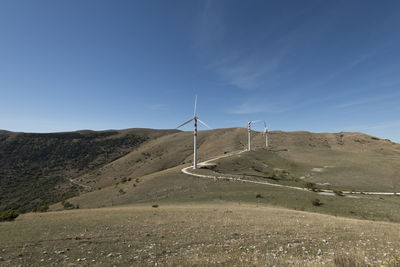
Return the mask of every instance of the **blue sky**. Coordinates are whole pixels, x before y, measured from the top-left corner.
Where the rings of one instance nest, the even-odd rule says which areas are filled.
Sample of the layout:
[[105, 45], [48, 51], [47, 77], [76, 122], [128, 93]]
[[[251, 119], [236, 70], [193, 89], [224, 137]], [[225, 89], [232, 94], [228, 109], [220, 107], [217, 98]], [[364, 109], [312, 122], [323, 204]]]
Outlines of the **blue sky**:
[[[271, 130], [324, 132], [359, 131], [400, 142], [400, 1], [238, 1], [232, 0], [194, 1], [93, 1], [41, 1], [1, 0], [0, 6], [0, 129], [35, 132], [48, 132], [84, 129], [118, 129], [138, 127], [159, 128], [173, 128], [191, 117], [193, 112], [194, 94], [199, 96], [198, 113], [200, 118], [214, 128], [246, 126], [243, 118], [266, 120]], [[256, 130], [262, 130], [262, 124], [254, 125]], [[183, 130], [191, 130], [192, 126], [186, 126]]]

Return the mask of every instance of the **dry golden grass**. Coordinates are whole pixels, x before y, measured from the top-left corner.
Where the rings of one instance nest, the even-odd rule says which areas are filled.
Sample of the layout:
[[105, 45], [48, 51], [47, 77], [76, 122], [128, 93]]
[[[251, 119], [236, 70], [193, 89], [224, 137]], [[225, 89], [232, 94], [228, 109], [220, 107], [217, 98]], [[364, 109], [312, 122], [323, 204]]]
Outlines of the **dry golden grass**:
[[[149, 142], [137, 150], [82, 179], [104, 187], [100, 190], [81, 195], [69, 201], [87, 209], [37, 215], [31, 214], [23, 215], [13, 223], [0, 225], [0, 245], [5, 250], [4, 263], [39, 265], [42, 258], [44, 263], [61, 265], [94, 263], [100, 265], [186, 265], [281, 266], [336, 266], [377, 266], [384, 260], [399, 259], [400, 237], [399, 224], [381, 221], [400, 222], [399, 206], [400, 198], [395, 196], [362, 196], [355, 198], [322, 195], [312, 192], [192, 177], [180, 172], [181, 168], [190, 164], [192, 155], [192, 132], [184, 132], [161, 137]], [[305, 180], [317, 182], [327, 181], [343, 189], [397, 190], [399, 179], [394, 174], [400, 153], [399, 145], [358, 133], [321, 134], [270, 132], [270, 152], [262, 149], [264, 138], [261, 133], [254, 133], [253, 141], [257, 151], [242, 154], [240, 159], [246, 164], [276, 164], [275, 168], [285, 169], [296, 175], [302, 175], [304, 171], [311, 172], [313, 168], [325, 168], [324, 172], [315, 172]], [[199, 159], [204, 160], [229, 152], [246, 148], [246, 129], [221, 129], [201, 132], [199, 136]], [[232, 171], [232, 157], [218, 162], [225, 172]], [[319, 198], [324, 205], [316, 207], [311, 204], [311, 199]], [[265, 163], [269, 153], [274, 153], [277, 157]], [[129, 182], [115, 184], [123, 178], [132, 178]], [[62, 208], [54, 205], [53, 210]], [[151, 208], [156, 203], [159, 208]], [[256, 198], [257, 193], [263, 197]]]
[[[400, 204], [400, 196], [376, 196], [358, 195], [356, 199], [334, 195], [321, 195], [315, 192], [294, 190], [293, 189], [272, 187], [267, 185], [249, 184], [237, 182], [199, 178], [186, 175], [181, 172], [182, 165], [174, 168], [151, 174], [129, 181], [108, 187], [73, 198], [68, 201], [83, 208], [93, 208], [141, 203], [150, 203], [154, 201], [165, 203], [198, 203], [221, 200], [234, 202], [259, 203], [288, 208], [341, 216], [373, 220], [400, 222], [400, 214], [397, 209]], [[319, 198], [324, 205], [317, 207], [312, 206], [311, 199]], [[51, 207], [52, 210], [59, 210], [63, 208], [58, 204]], [[263, 198], [255, 199], [257, 193], [261, 194]], [[125, 192], [121, 195], [120, 190]]]
[[[76, 181], [89, 185], [95, 188], [109, 186], [119, 182], [124, 178], [128, 178], [135, 179], [141, 176], [153, 173], [180, 165], [184, 163], [192, 162], [193, 146], [193, 134], [190, 132], [179, 132], [157, 138], [146, 143], [127, 155], [97, 170], [77, 178]], [[220, 129], [209, 131], [199, 131], [198, 142], [199, 145], [198, 152], [199, 161], [228, 152], [239, 150], [244, 148], [246, 138], [245, 129], [237, 128], [230, 129]]]
[[48, 265], [67, 266], [71, 264], [84, 265], [93, 264], [110, 266], [114, 264], [119, 265], [207, 265], [222, 264], [232, 266], [286, 266], [290, 265], [299, 266], [344, 266], [348, 263], [360, 266], [376, 266], [384, 260], [399, 257], [400, 251], [400, 239], [399, 224], [391, 223], [365, 221], [256, 205], [219, 202], [221, 203], [162, 205], [152, 209], [151, 204], [97, 209], [54, 212], [42, 214], [27, 214], [20, 216], [14, 223], [0, 223], [0, 244], [1, 258], [0, 265], [10, 265], [37, 266]]
[[[350, 190], [354, 189], [374, 191], [374, 189], [392, 192], [400, 189], [400, 180], [396, 175], [400, 170], [397, 163], [400, 159], [400, 145], [386, 140], [382, 140], [360, 133], [340, 133], [334, 134], [328, 133], [288, 132], [273, 131], [269, 133], [270, 149], [275, 151], [288, 150], [277, 152], [281, 157], [300, 165], [310, 167], [307, 173], [312, 173], [311, 168], [321, 168], [325, 166], [335, 166], [326, 172], [314, 174], [309, 180], [313, 182], [330, 182], [336, 186]], [[126, 178], [135, 179], [139, 177], [183, 164], [192, 162], [193, 146], [193, 137], [192, 132], [180, 132], [162, 136], [148, 142], [129, 154], [101, 168], [76, 179], [78, 182], [89, 185], [95, 188], [103, 188], [117, 183]], [[247, 130], [243, 128], [230, 128], [205, 131], [200, 131], [198, 142], [198, 156], [200, 161], [234, 151], [245, 149], [247, 145]], [[264, 134], [258, 132], [252, 132], [254, 149], [264, 148]]]

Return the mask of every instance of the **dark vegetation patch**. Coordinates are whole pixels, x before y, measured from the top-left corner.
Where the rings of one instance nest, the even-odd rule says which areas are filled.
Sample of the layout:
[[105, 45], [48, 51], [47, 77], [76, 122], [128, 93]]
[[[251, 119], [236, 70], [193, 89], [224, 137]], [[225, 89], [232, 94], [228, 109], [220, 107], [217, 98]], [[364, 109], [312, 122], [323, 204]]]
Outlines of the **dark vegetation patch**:
[[77, 205], [79, 204], [75, 205], [67, 201], [62, 201], [61, 205], [62, 204], [65, 210], [66, 209], [79, 209], [79, 205]]
[[312, 199], [311, 202], [313, 206], [321, 206], [322, 205], [321, 201], [317, 198], [316, 199]]
[[0, 212], [0, 222], [5, 221], [11, 221], [18, 217], [19, 215], [19, 213], [17, 211], [13, 210], [10, 210], [6, 211]]
[[334, 193], [339, 196], [343, 196], [343, 192], [342, 191], [337, 189], [333, 189], [333, 193]]
[[126, 193], [122, 188], [120, 190], [119, 188], [119, 193], [122, 195]]
[[305, 185], [305, 189], [306, 188], [312, 191], [316, 192], [320, 191], [316, 185], [316, 184], [311, 182], [307, 182]]
[[0, 211], [11, 210], [30, 211], [72, 197], [84, 189], [72, 184], [67, 179], [72, 179], [85, 173], [96, 169], [127, 154], [148, 138], [132, 134], [118, 135], [119, 131], [107, 131], [101, 132], [85, 131], [83, 132], [53, 133], [45, 134], [3, 132], [0, 136]]

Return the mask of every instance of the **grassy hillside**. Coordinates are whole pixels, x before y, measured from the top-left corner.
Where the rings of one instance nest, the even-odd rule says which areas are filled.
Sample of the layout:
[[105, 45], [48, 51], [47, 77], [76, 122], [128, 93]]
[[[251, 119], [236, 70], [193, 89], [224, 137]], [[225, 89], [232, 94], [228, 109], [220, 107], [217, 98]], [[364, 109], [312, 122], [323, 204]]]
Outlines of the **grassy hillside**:
[[[135, 179], [139, 177], [183, 164], [192, 162], [193, 152], [193, 133], [189, 132], [178, 132], [152, 140], [141, 146], [125, 156], [118, 159], [94, 171], [84, 174], [76, 180], [95, 188], [103, 188], [128, 179]], [[198, 156], [199, 160], [205, 159], [225, 153], [242, 149], [246, 146], [246, 130], [241, 128], [230, 128], [228, 129], [221, 129], [206, 131], [200, 131], [198, 137]]]
[[[192, 137], [190, 133], [178, 133], [163, 137], [148, 143], [135, 151], [101, 169], [109, 168], [104, 176], [100, 175], [110, 186], [70, 199], [72, 203], [84, 208], [92, 208], [139, 203], [170, 203], [216, 201], [222, 200], [238, 202], [261, 203], [288, 208], [342, 216], [374, 220], [382, 220], [400, 222], [400, 216], [397, 212], [400, 198], [395, 196], [373, 196], [359, 195], [354, 198], [338, 196], [321, 195], [316, 192], [301, 191], [285, 188], [278, 188], [265, 185], [234, 183], [230, 181], [217, 181], [189, 176], [181, 173], [181, 169], [189, 163], [154, 173], [162, 162], [172, 165], [182, 162], [190, 162]], [[265, 180], [270, 182], [301, 186], [308, 182], [322, 183], [329, 182], [330, 186], [316, 185], [320, 187], [328, 187], [333, 189], [384, 190], [390, 191], [396, 189], [390, 186], [399, 178], [390, 175], [390, 168], [397, 168], [395, 159], [390, 167], [383, 165], [388, 153], [394, 160], [398, 152], [399, 145], [362, 134], [350, 133], [343, 133], [344, 142], [338, 139], [342, 134], [313, 134], [304, 132], [294, 133], [271, 132], [270, 137], [271, 148], [267, 150], [262, 148], [218, 160], [212, 170], [198, 170], [198, 172], [212, 171], [218, 174], [228, 174], [245, 175], [254, 179]], [[200, 159], [207, 159], [213, 156], [245, 147], [246, 129], [220, 129], [217, 133], [222, 137], [217, 139], [214, 131], [201, 132], [201, 141], [199, 147]], [[149, 157], [141, 166], [151, 174], [140, 176], [140, 168], [135, 169], [135, 157], [140, 157], [143, 153], [156, 154], [157, 149], [167, 151], [168, 156]], [[255, 132], [254, 144], [261, 147], [263, 143], [263, 135]], [[311, 199], [319, 198], [324, 205], [316, 207], [311, 204]], [[106, 178], [121, 173], [121, 177], [128, 177], [132, 179], [116, 180]], [[368, 141], [370, 145], [366, 147], [354, 139]], [[52, 209], [62, 209], [61, 205], [57, 204]], [[261, 194], [263, 198], [255, 199], [257, 193]], [[368, 169], [357, 167], [356, 163]], [[381, 179], [374, 180], [375, 174]], [[181, 159], [175, 163], [176, 156]], [[386, 179], [391, 182], [385, 184]], [[382, 170], [383, 176], [378, 172]], [[374, 155], [371, 161], [370, 155]]]
[[24, 214], [11, 223], [0, 223], [0, 265], [7, 266], [52, 266], [90, 265], [103, 266], [176, 266], [199, 265], [254, 266], [379, 266], [384, 261], [398, 259], [400, 244], [399, 224], [365, 221], [270, 207], [263, 205], [223, 202], [206, 202], [201, 204], [165, 204], [153, 209], [150, 204], [108, 208], [54, 212], [43, 214]]
[[271, 146], [267, 149], [259, 149], [255, 151], [219, 160], [215, 171], [227, 174], [234, 174], [247, 175], [263, 179], [276, 178], [282, 182], [298, 182], [302, 183], [309, 182], [326, 185], [325, 187], [343, 190], [400, 192], [400, 164], [400, 145], [374, 137], [359, 133], [315, 134], [304, 132], [285, 133], [281, 132], [272, 132], [269, 137]]
[[[81, 206], [79, 210], [65, 211], [60, 203], [51, 206], [52, 212], [40, 214], [23, 214], [13, 222], [0, 222], [0, 265], [26, 265], [30, 266], [53, 265], [155, 265], [205, 265], [306, 266], [376, 266], [383, 262], [398, 258], [400, 252], [399, 215], [400, 196], [361, 195], [349, 197], [337, 195], [323, 195], [313, 191], [304, 191], [281, 187], [196, 177], [182, 173], [181, 169], [191, 165], [193, 137], [192, 132], [173, 132], [145, 141], [126, 154], [78, 176], [73, 180], [97, 189], [69, 198], [70, 203]], [[220, 175], [236, 175], [277, 183], [303, 185], [307, 182], [328, 183], [331, 188], [379, 191], [398, 190], [397, 164], [400, 153], [400, 145], [359, 133], [316, 134], [301, 132], [270, 132], [270, 148], [263, 148], [264, 138], [261, 133], [253, 132], [254, 151], [241, 153], [219, 159], [205, 169], [198, 169], [196, 173], [216, 173]], [[246, 128], [234, 128], [199, 132], [199, 161], [247, 148]], [[322, 204], [318, 206], [311, 204], [317, 197]]]
[[[398, 209], [400, 202], [400, 196], [360, 196], [356, 198], [351, 198], [334, 195], [321, 195], [316, 192], [295, 190], [286, 188], [280, 188], [263, 185], [200, 178], [187, 175], [180, 172], [181, 167], [176, 167], [129, 181], [71, 198], [70, 202], [83, 208], [94, 208], [116, 206], [141, 203], [158, 204], [197, 203], [204, 203], [212, 201], [217, 204], [221, 202], [225, 202], [262, 204], [299, 210], [363, 219], [385, 221], [400, 222], [400, 216]], [[317, 207], [312, 205], [311, 200], [319, 198], [323, 205]], [[61, 210], [64, 208], [59, 204], [51, 206], [52, 210]], [[261, 194], [261, 198], [256, 198], [257, 194]]]
[[144, 142], [177, 131], [169, 130], [128, 129], [120, 131], [115, 130], [98, 132], [92, 131], [41, 134], [35, 133], [17, 133], [4, 131], [0, 131], [0, 211], [10, 209], [18, 209], [25, 211], [70, 197], [79, 193], [81, 187], [71, 184], [69, 180], [88, 172], [94, 170], [127, 154]]

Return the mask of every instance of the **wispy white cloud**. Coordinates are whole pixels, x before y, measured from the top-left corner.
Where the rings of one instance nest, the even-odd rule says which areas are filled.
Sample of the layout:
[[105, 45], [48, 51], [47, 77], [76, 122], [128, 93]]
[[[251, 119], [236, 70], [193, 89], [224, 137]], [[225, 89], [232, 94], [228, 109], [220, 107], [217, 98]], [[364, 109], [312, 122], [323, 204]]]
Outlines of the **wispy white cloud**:
[[351, 101], [344, 102], [340, 104], [334, 106], [334, 108], [340, 109], [347, 108], [375, 103], [381, 101], [394, 98], [395, 97], [400, 97], [400, 92], [394, 92], [396, 93], [383, 94], [377, 95], [361, 98], [356, 99]]
[[223, 10], [223, 2], [221, 1], [219, 2], [207, 0], [209, 1], [206, 1], [203, 9], [198, 18], [194, 36], [195, 40], [195, 47], [201, 51], [206, 50], [212, 48], [218, 44], [224, 36], [225, 28], [224, 24], [222, 21], [221, 14]]
[[266, 112], [268, 109], [268, 105], [266, 104], [257, 104], [255, 105], [251, 103], [245, 102], [247, 103], [243, 103], [236, 107], [227, 111], [227, 113], [244, 115], [246, 114], [250, 114]]
[[[280, 65], [286, 54], [286, 45], [275, 45], [277, 49], [269, 49], [266, 46], [262, 47], [258, 45], [250, 45], [243, 47], [231, 42], [226, 23], [224, 20], [226, 9], [225, 4], [230, 2], [220, 1], [207, 1], [197, 23], [197, 27], [195, 37], [195, 46], [200, 55], [201, 60], [205, 61], [206, 68], [216, 73], [222, 81], [241, 89], [252, 89], [261, 87], [264, 80], [269, 79], [271, 75]], [[254, 43], [254, 40], [248, 40]]]
[[223, 58], [218, 59], [219, 64], [215, 62], [213, 65], [216, 72], [220, 75], [221, 79], [230, 84], [242, 89], [252, 89], [261, 87], [263, 85], [263, 81], [271, 77], [284, 59], [287, 52], [284, 49], [272, 55], [264, 55], [262, 56], [256, 53], [248, 55], [240, 55], [236, 52], [225, 54]]
[[287, 95], [280, 98], [275, 97], [273, 101], [267, 97], [256, 97], [256, 96], [247, 99], [240, 104], [230, 109], [224, 111], [231, 114], [247, 114], [264, 113], [279, 114], [305, 108], [311, 109], [315, 106], [320, 104], [331, 100], [335, 98], [334, 96], [316, 96], [304, 99], [301, 96], [292, 94], [291, 96]]
[[234, 114], [238, 114], [243, 115], [247, 114], [266, 113], [271, 113], [275, 114], [287, 112], [294, 109], [295, 109], [305, 105], [303, 104], [295, 104], [292, 102], [284, 104], [281, 101], [281, 103], [265, 101], [266, 102], [260, 102], [263, 100], [259, 99], [257, 100], [254, 99], [250, 100], [246, 100], [246, 101], [231, 109], [226, 110], [227, 113]]

